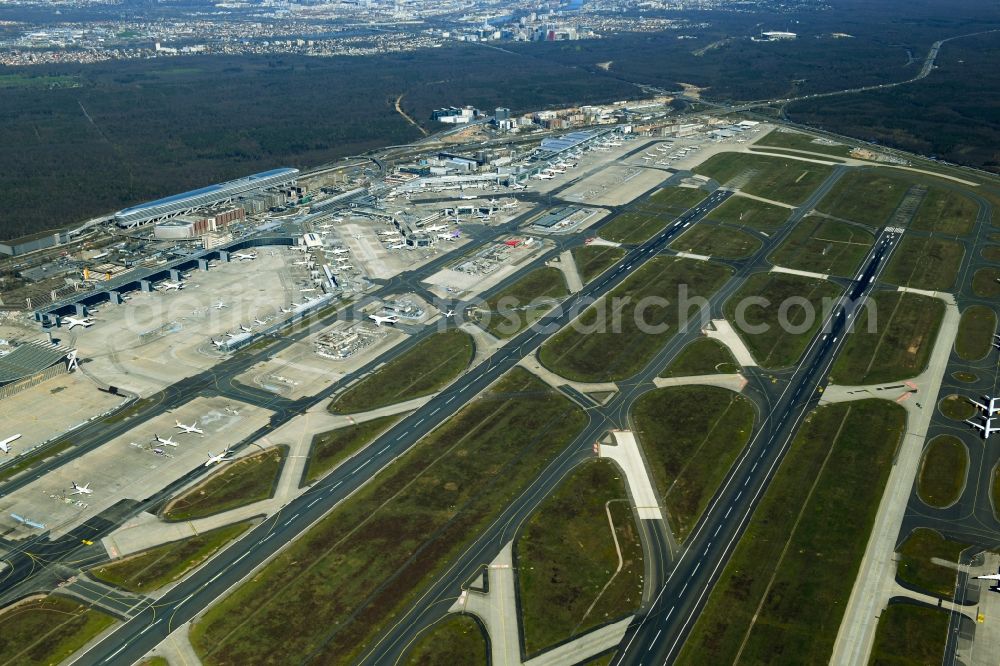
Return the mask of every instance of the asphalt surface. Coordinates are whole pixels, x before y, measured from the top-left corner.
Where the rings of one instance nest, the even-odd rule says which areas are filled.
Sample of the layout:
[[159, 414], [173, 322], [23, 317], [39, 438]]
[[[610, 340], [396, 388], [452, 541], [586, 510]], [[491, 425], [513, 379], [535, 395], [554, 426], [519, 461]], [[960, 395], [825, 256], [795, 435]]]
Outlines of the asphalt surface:
[[78, 658], [77, 664], [130, 663], [139, 659], [169, 634], [172, 629], [194, 617], [228, 589], [323, 516], [386, 465], [401, 455], [445, 418], [458, 410], [596, 300], [617, 286], [682, 232], [728, 198], [732, 193], [720, 190], [713, 193], [695, 209], [684, 215], [655, 237], [629, 251], [619, 263], [500, 349], [492, 358], [473, 369], [418, 410], [406, 417], [364, 450], [363, 454], [337, 469], [253, 530], [240, 541], [247, 549], [228, 549], [172, 589], [153, 606], [136, 615]]

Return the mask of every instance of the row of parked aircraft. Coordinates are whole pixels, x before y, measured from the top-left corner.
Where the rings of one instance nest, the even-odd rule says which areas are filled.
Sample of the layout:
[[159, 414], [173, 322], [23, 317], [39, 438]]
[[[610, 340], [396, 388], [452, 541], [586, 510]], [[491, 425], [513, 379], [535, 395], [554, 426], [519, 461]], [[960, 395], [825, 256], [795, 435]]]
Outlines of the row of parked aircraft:
[[983, 396], [986, 400], [982, 403], [970, 398], [969, 401], [983, 412], [983, 424], [971, 419], [965, 422], [980, 431], [985, 440], [992, 434], [1000, 431], [1000, 426], [994, 427], [993, 423], [996, 419], [996, 415], [1000, 410], [1000, 398], [995, 398], [988, 396]]

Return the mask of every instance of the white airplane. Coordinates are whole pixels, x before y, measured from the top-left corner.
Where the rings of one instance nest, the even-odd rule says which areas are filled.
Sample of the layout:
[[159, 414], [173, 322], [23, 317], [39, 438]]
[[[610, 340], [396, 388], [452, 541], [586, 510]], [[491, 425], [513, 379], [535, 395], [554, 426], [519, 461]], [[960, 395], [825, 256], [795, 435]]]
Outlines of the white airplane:
[[393, 229], [385, 229], [387, 230], [382, 230], [376, 231], [380, 235], [397, 235], [398, 233], [399, 232]]
[[217, 463], [223, 463], [221, 462], [231, 461], [233, 458], [225, 456], [229, 453], [228, 449], [219, 455], [215, 455], [210, 452], [208, 454], [208, 459], [204, 465], [207, 467]]
[[293, 262], [293, 265], [309, 265], [313, 263], [313, 261], [311, 260], [304, 260], [306, 261], [301, 261]]
[[257, 258], [257, 253], [245, 253], [237, 252], [230, 255], [234, 258], [240, 261], [249, 260], [251, 261]]
[[397, 243], [392, 245], [391, 246], [390, 244], [389, 249], [401, 249], [406, 247], [406, 243]]
[[382, 316], [371, 314], [373, 315], [369, 315], [369, 319], [373, 320], [376, 325], [380, 327], [383, 323], [390, 324], [394, 324], [398, 323], [398, 317], [394, 316]]
[[565, 169], [557, 167], [551, 167], [547, 170], [550, 172], [558, 174], [563, 174], [567, 171]]
[[193, 434], [204, 435], [204, 431], [197, 427], [197, 424], [196, 420], [192, 425], [185, 425], [181, 423], [177, 420], [175, 420], [175, 427], [183, 430], [183, 434]]
[[16, 434], [0, 441], [0, 450], [7, 455], [10, 451], [10, 444], [15, 441], [21, 438], [22, 434]]
[[88, 328], [95, 322], [89, 317], [77, 318], [70, 316], [66, 316], [63, 320], [67, 325], [67, 330], [70, 330], [76, 326], [81, 326]]
[[996, 432], [1000, 432], [1000, 427], [993, 427], [992, 424], [993, 418], [985, 418], [985, 424], [980, 424], [971, 420], [967, 420], [966, 423], [973, 426], [981, 431], [984, 439], [986, 439], [992, 434]]
[[349, 264], [339, 264], [336, 268], [336, 269], [341, 270], [351, 270], [354, 268], [353, 265]]
[[165, 291], [173, 290], [178, 291], [184, 287], [184, 283], [179, 281], [175, 282], [169, 281], [165, 281], [158, 286]]
[[226, 346], [226, 341], [216, 340], [214, 338], [210, 338], [212, 344], [216, 346], [217, 348], [222, 349]]
[[345, 263], [350, 261], [350, 258], [346, 257], [335, 257], [334, 260], [339, 263]]
[[337, 255], [343, 254], [349, 252], [350, 250], [346, 248], [336, 248], [338, 249], [334, 249], [330, 250], [331, 253]]
[[544, 180], [553, 179], [555, 176], [551, 174], [545, 173], [544, 172], [535, 175], [534, 178]]
[[284, 307], [283, 306], [279, 306], [279, 312], [287, 314], [292, 312], [292, 310]]
[[448, 228], [448, 225], [444, 224], [442, 225], [432, 225], [425, 228], [425, 231], [431, 233], [435, 232], [442, 231]]
[[172, 440], [172, 436], [165, 439], [161, 438], [158, 434], [154, 434], [154, 439], [157, 443], [166, 445], [174, 447], [178, 447], [178, 443]]
[[982, 396], [987, 399], [987, 404], [981, 403], [970, 398], [969, 401], [985, 412], [987, 417], [991, 418], [1000, 411], [1000, 398], [992, 398], [988, 396]]
[[977, 579], [984, 580], [989, 580], [996, 581], [1000, 584], [1000, 570], [998, 573], [979, 576], [974, 577]]
[[267, 324], [267, 321], [256, 318], [254, 318], [253, 322], [259, 326], [263, 326]]
[[242, 331], [247, 333], [252, 332], [252, 328], [244, 325], [240, 323], [239, 327]]
[[453, 310], [449, 310], [443, 313], [446, 318], [450, 318], [455, 316], [455, 311]]
[[218, 303], [213, 306], [215, 309], [220, 310], [224, 308], [227, 308], [228, 306], [227, 304], [220, 300]]
[[85, 484], [82, 486], [78, 485], [75, 481], [71, 484], [73, 489], [71, 493], [72, 495], [81, 494], [92, 494], [93, 490], [89, 488], [89, 483]]
[[297, 308], [302, 306], [304, 304], [293, 302], [292, 302], [289, 304], [293, 307], [291, 308]]
[[231, 339], [238, 337], [239, 334], [234, 333], [230, 332], [227, 332], [226, 335], [228, 337]]
[[444, 233], [437, 234], [437, 238], [444, 240], [453, 241], [458, 238], [451, 233], [446, 232]]

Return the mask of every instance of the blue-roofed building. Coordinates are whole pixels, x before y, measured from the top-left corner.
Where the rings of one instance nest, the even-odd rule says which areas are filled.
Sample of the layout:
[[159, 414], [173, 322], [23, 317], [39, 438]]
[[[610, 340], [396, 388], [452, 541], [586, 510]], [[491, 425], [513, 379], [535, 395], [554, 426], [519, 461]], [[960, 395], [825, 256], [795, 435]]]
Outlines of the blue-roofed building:
[[269, 188], [293, 184], [299, 171], [293, 168], [279, 168], [230, 181], [205, 187], [127, 208], [116, 213], [114, 217], [117, 224], [122, 227], [130, 227], [161, 220], [189, 212], [202, 207], [231, 202], [236, 198]]

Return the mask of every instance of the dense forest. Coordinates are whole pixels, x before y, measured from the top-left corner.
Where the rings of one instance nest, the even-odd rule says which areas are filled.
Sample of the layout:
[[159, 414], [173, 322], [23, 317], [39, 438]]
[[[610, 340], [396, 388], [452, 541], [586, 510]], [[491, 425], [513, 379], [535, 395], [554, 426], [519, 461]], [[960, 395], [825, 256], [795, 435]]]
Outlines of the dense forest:
[[382, 146], [407, 142], [421, 135], [394, 110], [394, 99], [405, 92], [403, 107], [413, 117], [428, 124], [431, 110], [440, 106], [468, 104], [526, 110], [555, 105], [604, 102], [642, 95], [635, 86], [555, 63], [545, 63], [482, 47], [456, 45], [448, 48], [367, 58], [262, 58], [193, 57], [0, 71], [0, 191], [5, 205], [0, 210], [0, 237], [8, 238], [67, 224], [152, 198], [278, 166], [309, 166]]
[[[913, 78], [934, 40], [1000, 26], [1000, 8], [977, 0], [834, 0], [813, 10], [769, 15], [761, 12], [680, 12], [686, 27], [657, 33], [627, 33], [596, 40], [552, 43], [485, 45], [456, 44], [437, 49], [361, 58], [249, 57], [202, 56], [57, 67], [0, 68], [0, 239], [62, 226], [152, 198], [278, 166], [310, 167], [339, 157], [418, 138], [419, 132], [394, 111], [393, 102], [402, 93], [405, 112], [430, 127], [430, 110], [447, 105], [506, 106], [518, 111], [640, 97], [642, 83], [675, 91], [680, 81], [705, 88], [705, 97], [715, 100], [767, 99]], [[999, 75], [990, 66], [1000, 48], [1000, 33], [946, 43], [939, 59], [939, 69], [923, 81], [884, 92], [825, 99], [787, 109], [792, 119], [977, 166], [997, 168]], [[761, 44], [749, 38], [771, 28], [798, 32], [797, 40]]]
[[912, 84], [874, 93], [838, 97], [823, 101], [796, 103], [788, 107], [786, 114], [795, 121], [961, 164], [974, 166], [1000, 173], [1000, 73], [995, 65], [1000, 55], [1000, 33], [956, 40], [944, 46], [937, 60], [937, 67], [927, 78]]

